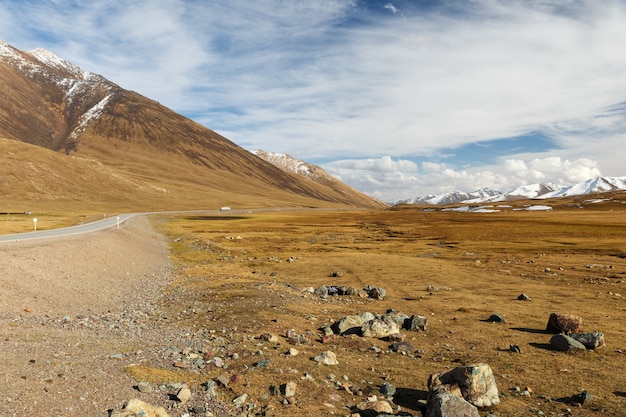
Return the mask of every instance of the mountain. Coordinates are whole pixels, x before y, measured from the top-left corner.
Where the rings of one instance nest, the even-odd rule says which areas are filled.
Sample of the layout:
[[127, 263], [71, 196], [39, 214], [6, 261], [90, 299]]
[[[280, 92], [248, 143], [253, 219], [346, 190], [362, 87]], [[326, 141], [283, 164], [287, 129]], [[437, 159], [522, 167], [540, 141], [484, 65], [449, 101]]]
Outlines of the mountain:
[[596, 177], [583, 182], [567, 186], [561, 186], [554, 184], [548, 183], [520, 186], [509, 192], [503, 192], [486, 189], [476, 191], [468, 193], [457, 191], [403, 200], [399, 200], [391, 203], [392, 205], [403, 204], [426, 204], [437, 205], [456, 204], [460, 203], [465, 204], [483, 203], [509, 201], [524, 199], [544, 199], [591, 194], [619, 190], [626, 190], [626, 177]]
[[[328, 187], [341, 194], [348, 195], [361, 194], [349, 186], [330, 175], [320, 167], [292, 157], [286, 154], [273, 152], [269, 152], [262, 150], [253, 150], [252, 153], [257, 156], [284, 171], [302, 176], [317, 183]], [[386, 207], [385, 203], [379, 201], [378, 207]], [[356, 196], [353, 199], [358, 200]], [[369, 201], [372, 198], [367, 197]]]
[[68, 208], [89, 204], [100, 209], [154, 210], [211, 208], [226, 205], [237, 207], [267, 207], [290, 206], [325, 207], [335, 206], [382, 207], [380, 202], [354, 190], [340, 189], [282, 170], [247, 151], [215, 132], [169, 109], [155, 101], [123, 88], [98, 75], [84, 70], [46, 50], [40, 49], [24, 53], [0, 40], [0, 140], [0, 192], [2, 196], [0, 211], [53, 202]]

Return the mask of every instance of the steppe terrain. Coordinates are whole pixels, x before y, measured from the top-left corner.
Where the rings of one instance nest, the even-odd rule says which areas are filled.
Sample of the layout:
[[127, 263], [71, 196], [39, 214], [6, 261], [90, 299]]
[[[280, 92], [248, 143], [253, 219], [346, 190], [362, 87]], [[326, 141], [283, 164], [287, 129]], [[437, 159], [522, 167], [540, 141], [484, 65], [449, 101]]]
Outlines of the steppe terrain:
[[[393, 399], [395, 414], [420, 416], [430, 373], [483, 361], [492, 367], [501, 396], [501, 405], [480, 414], [502, 416], [626, 416], [626, 339], [624, 289], [626, 282], [626, 195], [617, 193], [548, 203], [553, 211], [514, 210], [536, 202], [514, 202], [493, 213], [460, 213], [406, 206], [383, 210], [290, 210], [150, 216], [150, 225], [164, 237], [152, 233], [145, 218], [139, 218], [120, 229], [53, 242], [0, 244], [1, 270], [2, 287], [19, 286], [19, 291], [2, 291], [2, 323], [3, 400], [0, 415], [105, 415], [135, 397], [166, 408], [171, 416], [273, 415], [277, 416], [350, 415], [367, 396], [376, 393], [385, 381], [398, 389]], [[389, 309], [428, 317], [426, 332], [403, 332], [417, 351], [406, 354], [394, 352], [387, 341], [357, 336], [335, 336], [322, 341], [319, 329], [347, 315], [384, 312]], [[605, 334], [606, 347], [570, 354], [551, 349], [546, 324], [551, 312], [582, 316], [586, 330]], [[356, 296], [319, 297], [308, 290], [322, 285], [361, 288], [371, 285], [386, 289], [385, 300]], [[319, 365], [312, 359], [328, 349], [337, 355], [338, 366]], [[182, 383], [189, 386], [193, 397], [184, 405], [175, 396]], [[296, 384], [295, 396], [286, 402], [281, 387], [290, 381]], [[593, 399], [581, 406], [569, 400], [585, 389]], [[489, 323], [486, 319], [495, 312], [504, 316], [506, 323]], [[210, 399], [206, 389], [215, 380], [216, 399]], [[232, 401], [243, 394], [248, 394], [239, 409]], [[135, 388], [142, 381], [152, 392], [141, 392]], [[292, 328], [300, 344], [285, 336]], [[511, 351], [510, 345], [519, 345], [520, 353]], [[517, 300], [523, 292], [532, 299]], [[528, 387], [530, 396], [519, 395]], [[16, 218], [7, 223], [29, 220]]]

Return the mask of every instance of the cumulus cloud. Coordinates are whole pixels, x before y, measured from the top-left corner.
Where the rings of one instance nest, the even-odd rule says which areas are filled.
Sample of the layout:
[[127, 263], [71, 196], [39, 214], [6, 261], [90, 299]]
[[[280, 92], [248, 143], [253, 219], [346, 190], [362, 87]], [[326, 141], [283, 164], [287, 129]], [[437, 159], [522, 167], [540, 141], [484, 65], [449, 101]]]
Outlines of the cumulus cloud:
[[[504, 189], [536, 181], [570, 181], [599, 173], [622, 175], [626, 126], [626, 53], [626, 4], [619, 0], [566, 2], [509, 0], [435, 1], [426, 9], [406, 1], [400, 11], [393, 2], [369, 9], [363, 0], [322, 0], [310, 2], [223, 0], [196, 2], [177, 0], [140, 0], [130, 3], [119, 0], [86, 4], [64, 0], [20, 1], [0, 0], [0, 38], [23, 50], [45, 47], [90, 71], [100, 73], [122, 86], [149, 96], [215, 130], [247, 149], [263, 149], [290, 154], [309, 161], [341, 159], [325, 166], [354, 187], [377, 196], [412, 196], [453, 189], [470, 190], [485, 187]], [[477, 166], [461, 166], [451, 157], [427, 159], [439, 151], [482, 141], [519, 136], [532, 131], [542, 131], [560, 146], [550, 154], [515, 154]]]

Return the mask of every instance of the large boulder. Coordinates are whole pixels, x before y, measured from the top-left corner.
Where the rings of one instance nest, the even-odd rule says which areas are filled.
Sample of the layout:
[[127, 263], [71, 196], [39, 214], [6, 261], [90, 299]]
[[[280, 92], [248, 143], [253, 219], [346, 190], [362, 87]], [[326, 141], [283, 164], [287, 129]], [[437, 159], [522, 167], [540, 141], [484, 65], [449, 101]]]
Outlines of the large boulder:
[[574, 315], [567, 315], [556, 313], [551, 313], [546, 327], [546, 331], [556, 333], [563, 333], [567, 334], [576, 333], [583, 333], [583, 321], [581, 317]]
[[480, 415], [477, 408], [461, 397], [453, 394], [444, 387], [439, 387], [430, 392], [426, 408], [426, 417], [479, 417]]
[[601, 347], [605, 346], [604, 334], [597, 332], [592, 333], [571, 334], [570, 337], [581, 343], [588, 349], [594, 350]]
[[404, 321], [404, 328], [408, 330], [415, 331], [425, 331], [427, 324], [427, 318], [423, 316], [417, 315], [412, 315], [411, 317]]
[[375, 318], [371, 320], [364, 322], [361, 328], [361, 333], [363, 337], [383, 338], [393, 334], [396, 334], [400, 332], [400, 327], [396, 321], [392, 317], [383, 316], [383, 319]]
[[556, 334], [551, 338], [550, 343], [555, 349], [561, 351], [580, 350], [584, 350], [586, 349], [585, 345], [571, 337], [564, 334], [560, 333]]
[[335, 322], [331, 327], [331, 328], [335, 334], [343, 335], [356, 334], [360, 334], [364, 322], [374, 319], [374, 314], [367, 312], [360, 315], [356, 315], [346, 316]]
[[498, 405], [500, 401], [497, 387], [492, 370], [488, 364], [483, 363], [479, 363], [463, 367], [458, 367], [448, 371], [441, 373], [432, 374], [429, 378], [428, 385], [430, 392], [442, 386], [451, 393], [460, 396], [470, 403], [477, 407], [482, 408]]

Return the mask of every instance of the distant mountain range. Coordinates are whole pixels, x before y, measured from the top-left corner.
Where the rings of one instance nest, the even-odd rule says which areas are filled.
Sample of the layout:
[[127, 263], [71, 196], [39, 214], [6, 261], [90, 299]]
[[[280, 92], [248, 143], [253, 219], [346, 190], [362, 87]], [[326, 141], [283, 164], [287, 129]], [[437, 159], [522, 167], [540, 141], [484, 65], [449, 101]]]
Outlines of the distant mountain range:
[[54, 204], [65, 209], [91, 207], [97, 210], [139, 211], [212, 208], [224, 205], [235, 207], [387, 207], [382, 203], [336, 180], [320, 175], [318, 179], [296, 174], [267, 162], [215, 132], [169, 109], [155, 101], [123, 88], [99, 75], [88, 72], [44, 49], [24, 52], [0, 40], [0, 197], [0, 211], [18, 211]]
[[479, 190], [467, 193], [459, 191], [430, 195], [408, 199], [395, 201], [390, 204], [429, 204], [434, 205], [486, 203], [493, 202], [513, 201], [523, 199], [545, 199], [598, 193], [617, 190], [626, 190], [626, 177], [596, 177], [580, 183], [565, 186], [548, 183], [527, 185], [518, 187], [512, 191], [504, 192], [486, 189]]

